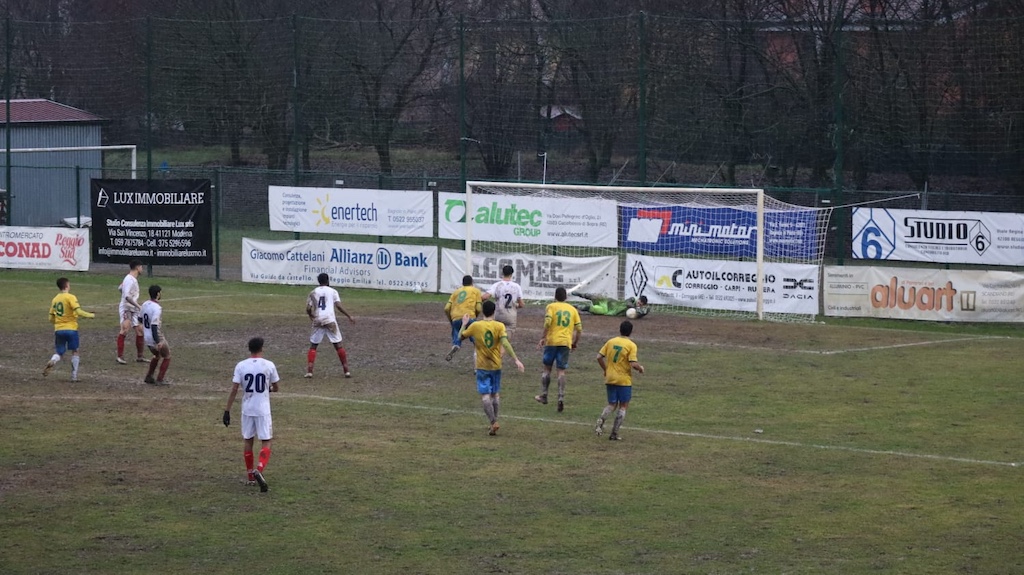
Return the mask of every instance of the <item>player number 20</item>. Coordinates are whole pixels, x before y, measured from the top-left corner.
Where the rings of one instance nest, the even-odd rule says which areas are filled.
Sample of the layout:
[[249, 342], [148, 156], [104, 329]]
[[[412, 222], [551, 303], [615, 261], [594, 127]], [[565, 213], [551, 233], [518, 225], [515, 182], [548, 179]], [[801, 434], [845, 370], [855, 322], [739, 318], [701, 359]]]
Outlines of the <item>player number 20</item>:
[[245, 392], [248, 393], [253, 393], [251, 392], [261, 393], [265, 392], [267, 388], [267, 382], [266, 375], [262, 373], [256, 374], [244, 374]]

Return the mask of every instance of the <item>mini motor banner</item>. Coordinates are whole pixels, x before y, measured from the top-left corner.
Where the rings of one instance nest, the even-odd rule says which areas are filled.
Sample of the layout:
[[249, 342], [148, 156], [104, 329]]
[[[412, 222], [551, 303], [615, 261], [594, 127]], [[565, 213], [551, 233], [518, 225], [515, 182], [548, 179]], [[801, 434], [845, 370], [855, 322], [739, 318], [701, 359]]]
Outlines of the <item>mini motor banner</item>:
[[93, 225], [93, 260], [97, 262], [124, 263], [138, 258], [147, 264], [170, 265], [209, 265], [213, 264], [211, 181], [204, 179], [145, 180], [120, 180], [92, 179], [91, 194]]

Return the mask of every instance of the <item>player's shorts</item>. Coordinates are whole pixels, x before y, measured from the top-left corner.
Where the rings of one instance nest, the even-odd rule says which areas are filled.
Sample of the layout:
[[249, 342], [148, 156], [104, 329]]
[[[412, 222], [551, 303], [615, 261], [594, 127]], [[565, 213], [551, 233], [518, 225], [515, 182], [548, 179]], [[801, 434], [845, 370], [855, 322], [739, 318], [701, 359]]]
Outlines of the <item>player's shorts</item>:
[[517, 313], [513, 307], [511, 310], [496, 310], [494, 317], [494, 319], [504, 324], [508, 330], [514, 330], [517, 326]]
[[145, 345], [155, 352], [156, 349], [162, 344], [169, 344], [160, 325], [151, 325], [150, 329], [144, 331]]
[[477, 389], [479, 394], [496, 394], [500, 392], [501, 380], [501, 370], [490, 370], [476, 369], [476, 376]]
[[129, 321], [132, 327], [139, 325], [140, 319], [138, 315], [138, 311], [124, 308], [119, 308], [119, 311], [122, 323], [126, 321]]
[[606, 388], [607, 400], [609, 404], [620, 403], [628, 403], [631, 399], [632, 386], [606, 384]]
[[251, 439], [255, 437], [261, 440], [271, 440], [273, 437], [272, 424], [272, 419], [271, 415], [259, 416], [249, 416], [243, 414], [241, 418], [241, 431], [243, 439]]
[[554, 364], [557, 368], [563, 370], [569, 367], [570, 346], [544, 346], [542, 361], [543, 365], [550, 368]]
[[313, 326], [311, 331], [310, 340], [310, 344], [320, 344], [325, 336], [326, 335], [330, 343], [337, 344], [342, 342], [342, 334], [337, 323], [334, 323], [329, 326]]
[[63, 355], [67, 350], [76, 351], [79, 349], [79, 332], [76, 330], [57, 330], [55, 333], [55, 351], [57, 355]]
[[[461, 318], [451, 321], [452, 331], [452, 346], [460, 346], [461, 342], [459, 334], [463, 326]], [[465, 326], [471, 325], [476, 319], [471, 319]], [[471, 337], [467, 339], [471, 342], [475, 340]]]

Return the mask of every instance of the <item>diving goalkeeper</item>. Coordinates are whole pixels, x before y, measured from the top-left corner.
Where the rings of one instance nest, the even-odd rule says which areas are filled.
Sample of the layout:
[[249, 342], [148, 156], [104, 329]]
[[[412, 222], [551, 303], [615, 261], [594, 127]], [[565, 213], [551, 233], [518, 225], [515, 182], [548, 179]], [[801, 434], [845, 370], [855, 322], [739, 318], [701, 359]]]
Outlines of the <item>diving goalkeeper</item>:
[[637, 298], [630, 297], [623, 300], [609, 298], [599, 295], [574, 293], [578, 297], [589, 300], [589, 303], [572, 303], [579, 312], [587, 312], [593, 315], [618, 316], [626, 316], [629, 309], [635, 309], [635, 320], [647, 315], [650, 310], [647, 297], [642, 295]]

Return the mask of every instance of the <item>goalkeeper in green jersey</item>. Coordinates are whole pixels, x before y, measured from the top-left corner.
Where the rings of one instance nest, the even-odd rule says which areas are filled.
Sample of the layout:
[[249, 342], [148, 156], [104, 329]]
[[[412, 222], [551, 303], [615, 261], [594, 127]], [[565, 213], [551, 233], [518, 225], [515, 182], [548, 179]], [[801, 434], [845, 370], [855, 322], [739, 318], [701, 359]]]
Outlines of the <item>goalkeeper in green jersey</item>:
[[587, 312], [593, 315], [618, 316], [626, 316], [629, 309], [635, 309], [635, 315], [630, 314], [630, 319], [638, 319], [647, 315], [650, 310], [647, 297], [642, 295], [637, 298], [630, 297], [623, 300], [609, 298], [599, 295], [576, 293], [577, 297], [589, 300], [589, 303], [572, 303], [581, 312]]

